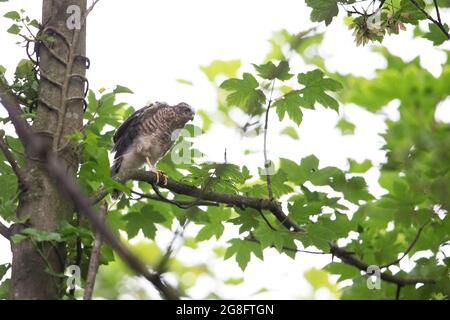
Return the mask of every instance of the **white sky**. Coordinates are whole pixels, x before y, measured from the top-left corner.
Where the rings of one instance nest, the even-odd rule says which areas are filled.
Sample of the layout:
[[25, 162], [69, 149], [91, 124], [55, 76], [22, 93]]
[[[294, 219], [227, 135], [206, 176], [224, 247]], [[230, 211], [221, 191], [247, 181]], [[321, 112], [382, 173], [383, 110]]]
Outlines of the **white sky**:
[[[251, 63], [261, 63], [269, 48], [267, 40], [273, 32], [283, 28], [295, 33], [316, 25], [309, 20], [310, 10], [299, 0], [270, 1], [266, 0], [243, 0], [214, 1], [209, 0], [121, 1], [102, 0], [91, 14], [88, 23], [88, 55], [91, 61], [91, 69], [87, 72], [92, 89], [113, 88], [117, 83], [131, 88], [136, 94], [123, 96], [123, 100], [138, 108], [150, 101], [187, 102], [196, 108], [214, 111], [216, 107], [215, 91], [198, 67], [214, 60], [241, 59], [243, 70], [252, 70]], [[272, 158], [284, 157], [296, 160], [312, 153], [318, 156], [323, 166], [330, 165], [345, 167], [347, 158], [352, 157], [359, 161], [370, 158], [376, 165], [384, 160], [384, 154], [379, 149], [383, 141], [378, 134], [385, 128], [381, 116], [377, 117], [355, 106], [345, 106], [345, 115], [358, 126], [354, 136], [343, 136], [334, 128], [340, 116], [334, 112], [318, 107], [316, 111], [305, 110], [303, 122], [299, 130], [300, 141], [278, 135], [282, 127], [275, 114], [271, 119], [268, 146]], [[254, 297], [263, 298], [295, 298], [308, 297], [311, 289], [302, 273], [312, 267], [321, 268], [329, 261], [329, 257], [299, 254], [295, 261], [266, 249], [264, 263], [253, 258], [245, 273], [246, 282], [238, 287], [224, 287], [205, 278], [191, 293], [194, 298], [202, 298], [209, 288], [217, 288], [224, 297], [235, 299], [247, 298], [262, 286], [271, 292]], [[372, 77], [375, 70], [385, 65], [384, 59], [365, 48], [355, 47], [351, 33], [339, 19], [329, 27], [320, 50], [330, 70]], [[228, 149], [228, 161], [240, 164], [245, 164], [253, 168], [261, 166], [262, 156], [243, 157], [242, 152], [250, 145], [263, 142], [260, 138], [244, 140], [232, 129], [219, 125], [198, 141], [197, 146], [212, 160], [222, 160], [224, 147]], [[410, 60], [420, 53], [424, 67], [437, 75], [446, 56], [437, 50], [426, 40], [412, 40], [409, 31], [399, 36], [388, 37], [383, 43], [390, 51]], [[189, 262], [210, 262], [221, 279], [243, 276], [234, 260], [213, 260], [209, 248], [214, 247], [216, 241], [209, 241], [194, 253], [188, 249], [180, 251], [179, 258]], [[5, 32], [10, 23], [6, 19], [0, 18], [1, 63], [11, 72], [19, 60], [25, 57], [24, 50], [15, 44], [17, 38]], [[14, 0], [0, 5], [0, 16], [11, 10], [25, 9], [30, 17], [40, 17], [41, 1]], [[11, 260], [7, 242], [0, 238], [0, 264]], [[367, 178], [376, 195], [382, 192], [376, 183], [377, 170], [370, 170]], [[162, 244], [170, 240], [170, 234], [161, 232], [157, 238]], [[297, 73], [305, 71], [301, 62], [293, 62], [293, 71]], [[191, 80], [195, 86], [187, 86], [175, 82], [180, 78]], [[320, 291], [317, 298], [330, 298], [329, 292]], [[395, 117], [395, 105], [385, 111]], [[236, 235], [231, 229], [224, 238]], [[442, 117], [448, 117], [449, 112], [443, 111]], [[187, 232], [195, 234], [196, 229]]]

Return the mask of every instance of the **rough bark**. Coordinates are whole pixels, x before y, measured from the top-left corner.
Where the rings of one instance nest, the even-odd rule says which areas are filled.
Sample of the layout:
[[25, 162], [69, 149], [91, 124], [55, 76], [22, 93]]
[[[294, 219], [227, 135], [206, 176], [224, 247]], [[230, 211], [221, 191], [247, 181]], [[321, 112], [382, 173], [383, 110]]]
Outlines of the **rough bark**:
[[[10, 242], [13, 255], [10, 299], [58, 299], [63, 295], [65, 288], [64, 279], [51, 273], [63, 273], [66, 265], [65, 244], [39, 243], [27, 239], [18, 243]], [[60, 192], [60, 189], [47, 174], [44, 165], [36, 155], [27, 154], [26, 170], [27, 190], [20, 195], [17, 217], [21, 223], [15, 223], [11, 229], [11, 234], [15, 234], [27, 227], [49, 232], [57, 230], [63, 220], [70, 219], [73, 214], [74, 208], [70, 200]], [[33, 126], [34, 132], [45, 138], [49, 146], [53, 145], [54, 134], [57, 130], [58, 117], [64, 116], [64, 124], [61, 136], [78, 131], [82, 128], [83, 111], [83, 104], [82, 100], [64, 101], [63, 90], [54, 83], [62, 84], [67, 80], [68, 65], [60, 62], [48, 49], [41, 47], [39, 53], [40, 57], [39, 68], [45, 77], [41, 77], [39, 94], [39, 98], [47, 104], [39, 101]], [[45, 27], [50, 27], [66, 37], [71, 42], [76, 32], [68, 28], [66, 22], [71, 13], [67, 13], [67, 8], [71, 5], [79, 6], [82, 16], [86, 9], [86, 0], [43, 0], [42, 22]], [[69, 145], [58, 152], [63, 160], [68, 172], [74, 176], [78, 166], [78, 158], [76, 150]], [[58, 56], [69, 60], [69, 49], [62, 37], [55, 35], [51, 50]], [[79, 97], [84, 95], [84, 82], [70, 80], [67, 92], [68, 97]], [[86, 34], [84, 25], [79, 33], [79, 38], [74, 47], [77, 54], [85, 55]], [[85, 62], [81, 59], [76, 59], [69, 73], [85, 75]], [[66, 103], [67, 113], [60, 113]], [[66, 145], [63, 137], [60, 145]], [[46, 78], [53, 79], [53, 83]], [[54, 109], [47, 107], [52, 105]]]

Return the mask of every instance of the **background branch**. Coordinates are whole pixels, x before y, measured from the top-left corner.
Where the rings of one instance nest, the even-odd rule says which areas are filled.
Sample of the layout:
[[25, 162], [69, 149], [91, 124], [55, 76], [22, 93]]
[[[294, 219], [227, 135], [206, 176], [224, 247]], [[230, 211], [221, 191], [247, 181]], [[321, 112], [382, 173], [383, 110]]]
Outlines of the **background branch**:
[[[91, 300], [95, 284], [96, 276], [98, 271], [99, 265], [99, 261], [101, 249], [102, 241], [102, 233], [98, 230], [96, 230], [95, 238], [93, 247], [91, 253], [88, 270], [84, 292], [83, 300]], [[100, 206], [99, 216], [103, 223], [105, 223], [107, 213], [108, 205], [106, 201]]]

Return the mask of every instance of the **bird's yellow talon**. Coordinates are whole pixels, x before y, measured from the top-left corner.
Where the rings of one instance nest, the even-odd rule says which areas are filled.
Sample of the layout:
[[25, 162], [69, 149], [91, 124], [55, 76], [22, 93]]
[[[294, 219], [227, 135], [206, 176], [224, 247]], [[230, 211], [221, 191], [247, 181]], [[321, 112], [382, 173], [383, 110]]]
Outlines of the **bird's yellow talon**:
[[159, 184], [160, 180], [160, 175], [158, 170], [153, 171], [155, 172], [156, 176], [156, 184]]

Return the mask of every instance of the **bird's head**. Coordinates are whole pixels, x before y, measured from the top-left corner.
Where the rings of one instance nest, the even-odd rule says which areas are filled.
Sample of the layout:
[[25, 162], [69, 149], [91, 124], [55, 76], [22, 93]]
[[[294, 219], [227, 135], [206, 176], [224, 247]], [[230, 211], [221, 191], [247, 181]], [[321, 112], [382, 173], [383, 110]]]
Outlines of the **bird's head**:
[[172, 107], [177, 109], [177, 112], [179, 123], [177, 124], [183, 127], [188, 121], [192, 121], [194, 119], [195, 113], [194, 109], [189, 105], [186, 103], [182, 102]]

